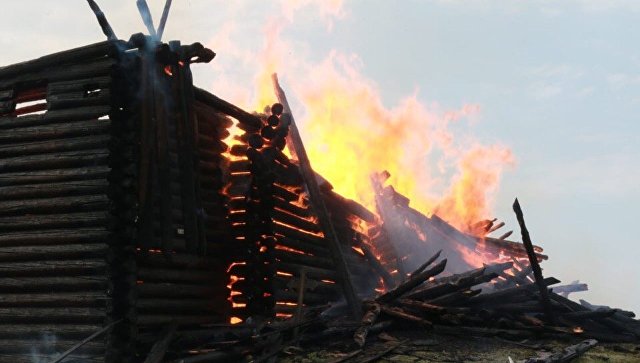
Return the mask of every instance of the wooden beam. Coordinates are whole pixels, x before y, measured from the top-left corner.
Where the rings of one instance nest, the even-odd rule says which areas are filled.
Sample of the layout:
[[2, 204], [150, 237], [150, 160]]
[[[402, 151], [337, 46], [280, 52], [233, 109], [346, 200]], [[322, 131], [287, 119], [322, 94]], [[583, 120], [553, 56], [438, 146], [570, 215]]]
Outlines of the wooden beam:
[[159, 41], [160, 39], [161, 41], [165, 27], [168, 17], [169, 12], [172, 2], [172, 0], [166, 0], [165, 4], [161, 18], [157, 31], [157, 35]]
[[513, 205], [513, 208], [520, 226], [524, 246], [525, 246], [530, 263], [530, 265], [533, 270], [535, 281], [539, 289], [541, 302], [544, 308], [546, 316], [550, 322], [554, 322], [555, 320], [549, 296], [541, 269], [538, 263], [538, 259], [535, 252], [529, 233], [526, 227], [522, 211], [518, 199], [516, 198]]
[[361, 305], [357, 296], [350, 277], [345, 258], [341, 249], [340, 242], [338, 238], [322, 194], [316, 179], [299, 132], [284, 92], [280, 86], [278, 80], [277, 75], [273, 73], [272, 78], [275, 92], [279, 101], [284, 107], [285, 112], [288, 113], [290, 120], [290, 131], [287, 139], [290, 144], [290, 151], [298, 160], [301, 173], [309, 194], [310, 204], [313, 210], [318, 213], [318, 220], [329, 248], [331, 252], [344, 294], [351, 311], [352, 317], [359, 320], [362, 314]]
[[115, 33], [108, 22], [105, 15], [94, 0], [87, 0], [88, 3], [91, 9], [94, 13], [98, 21], [103, 32], [108, 40], [114, 41], [118, 39]]

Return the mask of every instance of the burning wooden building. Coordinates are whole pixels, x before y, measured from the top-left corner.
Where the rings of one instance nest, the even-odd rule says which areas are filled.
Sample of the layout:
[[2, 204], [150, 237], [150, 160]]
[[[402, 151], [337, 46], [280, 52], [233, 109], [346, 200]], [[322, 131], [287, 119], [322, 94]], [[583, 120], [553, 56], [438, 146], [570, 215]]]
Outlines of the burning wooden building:
[[[114, 39], [0, 68], [0, 267], [0, 362], [31, 362], [40, 358], [82, 362], [159, 362], [167, 350], [173, 358], [188, 356], [184, 361], [199, 361], [195, 353], [212, 353], [200, 347], [224, 342], [233, 327], [245, 327], [254, 334], [272, 321], [293, 321], [300, 326], [306, 313], [345, 305], [351, 317], [361, 318], [362, 300], [376, 300], [365, 304], [367, 324], [361, 343], [379, 313], [429, 326], [430, 322], [410, 309], [425, 309], [435, 321], [452, 323], [452, 315], [473, 310], [457, 306], [465, 303], [494, 301], [497, 297], [482, 295], [471, 287], [499, 278], [502, 299], [518, 298], [517, 310], [536, 305], [532, 289], [537, 262], [546, 258], [539, 248], [505, 240], [510, 233], [494, 239], [486, 235], [502, 226], [487, 220], [477, 225], [477, 234], [462, 233], [435, 215], [428, 217], [409, 207], [409, 200], [385, 184], [385, 172], [371, 176], [377, 207], [374, 212], [332, 190], [331, 184], [313, 171], [282, 90], [276, 89], [280, 101], [262, 114], [247, 112], [193, 85], [190, 65], [213, 60], [215, 53], [200, 44], [165, 43], [138, 33], [126, 41]], [[486, 262], [509, 262], [433, 280], [445, 268], [446, 260], [430, 268], [437, 258], [425, 258], [448, 246], [464, 246], [482, 256]], [[459, 254], [444, 252], [452, 265], [467, 267]], [[628, 316], [606, 322], [619, 328]], [[234, 351], [232, 355], [216, 356], [224, 360], [247, 353]], [[388, 305], [403, 296], [402, 307]], [[485, 322], [475, 315], [467, 321]], [[417, 254], [410, 246], [425, 247]]]
[[[140, 34], [127, 41], [107, 41], [0, 68], [0, 256], [4, 273], [0, 281], [2, 315], [0, 361], [30, 361], [27, 354], [58, 354], [88, 335], [113, 324], [107, 333], [74, 352], [75, 356], [115, 362], [126, 361], [147, 350], [157, 337], [158, 328], [174, 322], [181, 327], [245, 320], [250, 317], [290, 317], [299, 305], [321, 305], [341, 299], [340, 277], [314, 210], [310, 207], [299, 168], [283, 153], [288, 127], [276, 104], [272, 116], [250, 114], [192, 85], [190, 63], [211, 61], [215, 53], [199, 44], [155, 43]], [[324, 201], [332, 208], [331, 218], [355, 284], [365, 291], [375, 288], [368, 237], [357, 226], [376, 223], [375, 215], [354, 202], [340, 197], [325, 184], [321, 186]], [[241, 131], [230, 148], [225, 142], [234, 123]], [[38, 350], [46, 335], [55, 337], [55, 345]], [[300, 283], [307, 292], [299, 295]]]

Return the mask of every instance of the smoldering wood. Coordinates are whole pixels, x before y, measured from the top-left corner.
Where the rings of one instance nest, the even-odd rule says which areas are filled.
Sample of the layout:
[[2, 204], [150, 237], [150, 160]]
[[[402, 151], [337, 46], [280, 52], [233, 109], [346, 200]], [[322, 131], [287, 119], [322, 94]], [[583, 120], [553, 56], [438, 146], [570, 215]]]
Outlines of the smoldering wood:
[[363, 347], [370, 329], [376, 321], [381, 311], [380, 304], [375, 303], [364, 304], [367, 309], [361, 320], [361, 325], [354, 334], [354, 340], [359, 347]]
[[382, 303], [389, 302], [403, 295], [423, 283], [431, 277], [437, 275], [443, 271], [446, 267], [447, 259], [444, 259], [431, 268], [420, 273], [410, 278], [393, 289], [380, 296], [375, 300]]
[[393, 278], [386, 269], [381, 263], [378, 259], [371, 251], [367, 245], [363, 243], [360, 243], [359, 248], [364, 252], [364, 256], [377, 274], [381, 277], [384, 283], [386, 288], [390, 288], [390, 287], [395, 285], [395, 282]]
[[290, 226], [293, 226], [297, 228], [308, 232], [317, 234], [320, 233], [320, 228], [316, 222], [303, 218], [299, 217], [296, 215], [273, 208], [270, 213], [271, 218], [275, 221], [281, 222]]
[[381, 307], [381, 311], [385, 314], [420, 326], [426, 328], [432, 328], [433, 324], [428, 320], [409, 313], [402, 309], [398, 307], [391, 307], [383, 304]]
[[424, 263], [420, 266], [413, 272], [410, 275], [410, 277], [414, 277], [423, 271], [430, 265], [437, 260], [440, 256], [442, 252], [442, 250], [440, 250], [437, 252]]

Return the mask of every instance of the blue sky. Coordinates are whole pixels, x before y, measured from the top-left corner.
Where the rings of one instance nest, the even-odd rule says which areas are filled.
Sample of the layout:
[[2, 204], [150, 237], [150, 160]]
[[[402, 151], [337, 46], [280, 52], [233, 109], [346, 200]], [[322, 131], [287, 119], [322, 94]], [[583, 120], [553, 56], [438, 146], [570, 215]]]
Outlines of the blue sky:
[[[282, 22], [283, 51], [288, 57], [318, 64], [332, 51], [357, 56], [360, 72], [371, 81], [388, 108], [413, 93], [422, 102], [443, 109], [456, 109], [468, 103], [481, 106], [475, 121], [454, 126], [484, 142], [506, 144], [516, 157], [516, 165], [506, 170], [494, 203], [495, 216], [506, 221], [510, 229], [518, 228], [511, 207], [514, 196], [520, 199], [532, 237], [551, 257], [543, 265], [545, 273], [567, 282], [579, 279], [589, 284], [591, 291], [573, 297], [583, 297], [597, 304], [607, 304], [640, 311], [640, 289], [635, 288], [640, 275], [636, 262], [640, 252], [636, 229], [640, 217], [640, 124], [636, 121], [640, 110], [640, 26], [640, 3], [633, 1], [402, 1], [332, 1], [340, 8], [307, 0], [294, 2], [204, 1], [175, 1], [164, 38], [204, 42], [219, 54], [210, 66], [196, 66], [197, 83], [231, 100], [243, 89], [251, 91], [255, 57], [263, 46], [265, 25], [274, 18]], [[85, 2], [62, 0], [54, 2], [25, 0], [4, 5], [0, 20], [0, 64], [8, 64], [104, 39]], [[99, 1], [120, 38], [144, 29], [132, 0]], [[157, 22], [164, 1], [149, 0]]]

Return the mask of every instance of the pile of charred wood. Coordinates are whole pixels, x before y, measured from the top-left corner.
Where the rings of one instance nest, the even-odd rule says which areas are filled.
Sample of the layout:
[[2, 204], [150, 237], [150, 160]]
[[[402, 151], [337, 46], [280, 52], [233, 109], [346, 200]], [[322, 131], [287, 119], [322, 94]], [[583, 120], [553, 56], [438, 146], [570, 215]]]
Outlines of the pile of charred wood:
[[[560, 294], [582, 289], [580, 284], [554, 288], [560, 281], [552, 277], [542, 277], [537, 256], [532, 254], [528, 266], [521, 260], [490, 264], [461, 273], [444, 276], [447, 262], [438, 251], [396, 286], [377, 296], [362, 301], [363, 316], [356, 321], [345, 304], [309, 307], [286, 321], [247, 322], [241, 325], [220, 325], [204, 327], [198, 331], [180, 333], [164, 347], [173, 357], [181, 356], [176, 362], [268, 361], [285, 352], [291, 354], [303, 347], [341, 339], [346, 350], [352, 351], [335, 362], [346, 361], [368, 349], [368, 337], [395, 330], [418, 330], [429, 336], [434, 334], [460, 336], [495, 337], [514, 342], [533, 339], [573, 340], [583, 338], [587, 340], [543, 358], [531, 358], [529, 362], [560, 362], [583, 353], [598, 342], [638, 342], [640, 338], [640, 323], [632, 312], [575, 302]], [[517, 200], [514, 206], [523, 234], [524, 246], [533, 251]], [[393, 349], [391, 348], [372, 354], [364, 361], [374, 361]], [[180, 353], [180, 347], [195, 344], [201, 348]]]

